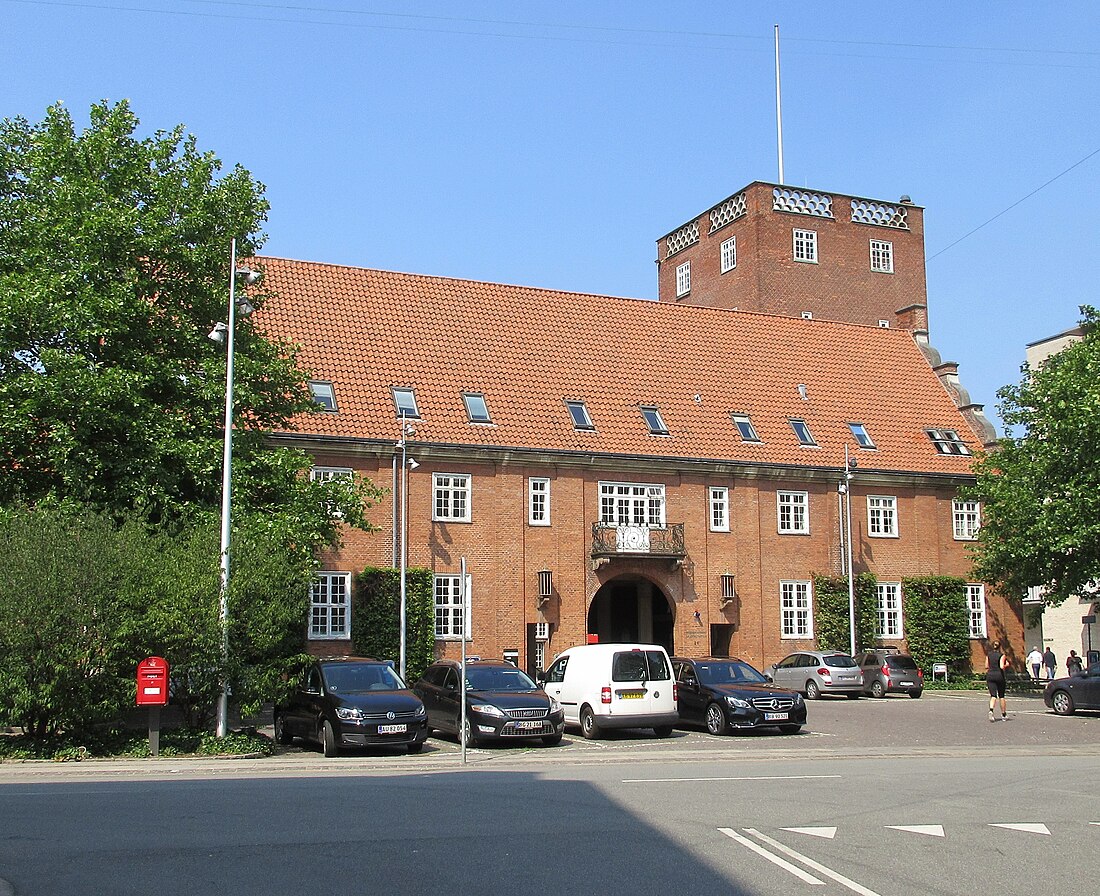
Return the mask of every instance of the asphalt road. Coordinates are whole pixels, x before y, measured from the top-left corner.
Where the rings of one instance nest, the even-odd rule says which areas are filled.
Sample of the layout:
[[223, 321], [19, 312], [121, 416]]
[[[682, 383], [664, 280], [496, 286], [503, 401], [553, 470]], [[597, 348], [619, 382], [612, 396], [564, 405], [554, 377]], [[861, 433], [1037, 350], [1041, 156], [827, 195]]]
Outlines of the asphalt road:
[[415, 893], [848, 894], [914, 896], [929, 894], [1092, 892], [1099, 869], [1100, 716], [1053, 717], [1036, 700], [1015, 700], [1011, 721], [989, 724], [981, 695], [948, 696], [929, 692], [924, 698], [814, 702], [807, 734], [712, 738], [701, 732], [679, 732], [671, 739], [624, 736], [593, 742], [570, 736], [562, 746], [471, 750], [464, 766], [456, 743], [432, 740], [425, 754], [365, 753], [328, 760], [302, 747], [264, 760], [164, 760], [0, 765], [0, 877], [18, 894], [348, 893]]

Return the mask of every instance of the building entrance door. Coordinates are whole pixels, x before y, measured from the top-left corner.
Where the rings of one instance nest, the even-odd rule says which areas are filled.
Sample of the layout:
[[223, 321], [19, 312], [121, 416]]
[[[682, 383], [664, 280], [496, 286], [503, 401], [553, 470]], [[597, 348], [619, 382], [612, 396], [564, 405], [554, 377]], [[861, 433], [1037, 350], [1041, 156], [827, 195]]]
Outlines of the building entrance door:
[[623, 576], [604, 584], [597, 592], [590, 606], [587, 621], [587, 634], [597, 636], [600, 643], [653, 643], [663, 645], [671, 656], [674, 652], [673, 615], [672, 608], [665, 594], [647, 578]]

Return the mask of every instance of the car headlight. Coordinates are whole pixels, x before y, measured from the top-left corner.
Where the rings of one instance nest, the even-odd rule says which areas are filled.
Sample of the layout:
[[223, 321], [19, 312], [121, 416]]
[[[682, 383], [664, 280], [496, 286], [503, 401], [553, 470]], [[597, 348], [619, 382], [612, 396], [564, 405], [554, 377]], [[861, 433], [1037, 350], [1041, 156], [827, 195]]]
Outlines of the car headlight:
[[560, 703], [553, 697], [549, 697], [549, 713], [552, 714], [559, 712], [562, 708]]
[[795, 692], [794, 701], [795, 705], [800, 705], [804, 702], [804, 698], [800, 692]]
[[414, 719], [422, 719], [426, 717], [426, 707], [422, 704], [417, 707], [417, 708], [414, 714]]
[[504, 718], [505, 714], [498, 708], [491, 704], [471, 704], [470, 709], [476, 712], [493, 717]]
[[363, 713], [359, 708], [337, 707], [335, 711], [338, 718], [342, 720], [361, 720], [365, 717]]
[[751, 703], [747, 700], [731, 696], [727, 696], [725, 699], [730, 706], [737, 708], [742, 708], [746, 709], [751, 708]]

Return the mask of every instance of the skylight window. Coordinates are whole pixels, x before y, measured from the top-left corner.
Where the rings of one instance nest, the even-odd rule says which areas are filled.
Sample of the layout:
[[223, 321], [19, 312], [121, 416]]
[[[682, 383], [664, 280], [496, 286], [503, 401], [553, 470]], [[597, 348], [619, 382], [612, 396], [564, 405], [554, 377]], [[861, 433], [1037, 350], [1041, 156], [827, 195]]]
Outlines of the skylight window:
[[392, 392], [394, 402], [398, 418], [418, 418], [420, 417], [413, 389], [393, 387]]
[[805, 446], [816, 446], [817, 444], [812, 435], [807, 424], [804, 420], [796, 418], [789, 418], [788, 422], [795, 433], [800, 443]]
[[761, 441], [748, 415], [736, 414], [732, 414], [731, 417], [743, 441], [750, 442], [757, 442]]
[[463, 399], [470, 423], [489, 423], [491, 420], [483, 393], [463, 393]]
[[337, 410], [334, 388], [331, 382], [310, 380], [308, 385], [313, 401], [327, 411], [336, 412]]
[[926, 433], [933, 443], [938, 453], [948, 455], [970, 455], [970, 451], [959, 435], [957, 431], [945, 429], [927, 429]]
[[594, 430], [595, 428], [584, 401], [576, 401], [568, 400], [565, 402], [571, 416], [575, 429], [582, 430]]
[[867, 449], [873, 449], [876, 447], [873, 441], [869, 435], [863, 423], [853, 422], [849, 422], [848, 425], [860, 448]]
[[668, 435], [669, 431], [663, 420], [657, 407], [653, 406], [641, 406], [640, 410], [645, 420], [651, 434]]

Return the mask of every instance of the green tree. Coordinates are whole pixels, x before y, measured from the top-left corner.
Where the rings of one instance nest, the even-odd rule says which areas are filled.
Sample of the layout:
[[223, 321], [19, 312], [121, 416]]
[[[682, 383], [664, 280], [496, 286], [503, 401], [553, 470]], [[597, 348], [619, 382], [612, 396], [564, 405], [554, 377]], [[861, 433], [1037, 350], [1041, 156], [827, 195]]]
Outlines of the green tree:
[[[814, 580], [814, 625], [817, 643], [820, 649], [847, 652], [850, 648], [850, 634], [851, 630], [848, 581], [846, 576], [815, 575]], [[873, 573], [857, 573], [853, 586], [855, 601], [856, 650], [872, 646], [875, 642], [875, 632], [877, 616], [877, 580]]]
[[908, 649], [920, 668], [930, 673], [933, 662], [945, 662], [956, 668], [967, 666], [970, 662], [969, 613], [966, 600], [966, 581], [960, 578], [943, 576], [929, 576], [904, 579], [902, 583], [903, 605]]
[[981, 527], [974, 553], [976, 577], [997, 584], [1009, 595], [1023, 595], [1029, 586], [1045, 585], [1047, 602], [1056, 606], [1100, 577], [1100, 442], [1095, 433], [1100, 414], [1100, 317], [1094, 308], [1082, 307], [1084, 337], [1035, 368], [1024, 365], [1021, 382], [998, 391], [1006, 433], [997, 450], [980, 458], [976, 464], [977, 484], [966, 494], [983, 502]]

